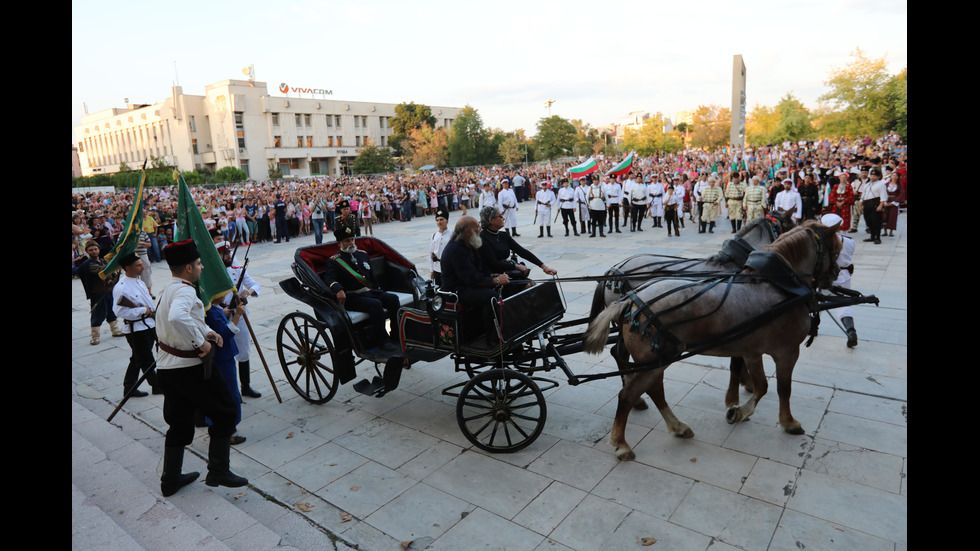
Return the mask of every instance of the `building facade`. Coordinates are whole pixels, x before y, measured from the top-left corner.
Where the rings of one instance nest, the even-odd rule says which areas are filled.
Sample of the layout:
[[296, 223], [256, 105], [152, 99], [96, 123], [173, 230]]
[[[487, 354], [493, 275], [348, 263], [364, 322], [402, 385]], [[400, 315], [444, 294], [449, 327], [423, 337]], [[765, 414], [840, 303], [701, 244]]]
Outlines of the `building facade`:
[[[308, 98], [275, 97], [268, 94], [266, 82], [226, 80], [206, 86], [204, 96], [184, 94], [181, 87], [173, 87], [170, 98], [154, 105], [132, 105], [85, 115], [74, 130], [75, 142], [83, 175], [118, 172], [124, 165], [132, 169], [140, 167], [145, 159], [159, 158], [164, 164], [186, 171], [204, 168], [213, 171], [229, 166], [242, 169], [252, 180], [267, 180], [270, 167], [278, 167], [284, 176], [305, 177], [320, 175], [336, 176], [344, 173], [364, 147], [371, 145], [386, 147], [392, 134], [390, 122], [395, 116], [395, 104]], [[450, 128], [462, 108], [431, 106], [437, 127]]]

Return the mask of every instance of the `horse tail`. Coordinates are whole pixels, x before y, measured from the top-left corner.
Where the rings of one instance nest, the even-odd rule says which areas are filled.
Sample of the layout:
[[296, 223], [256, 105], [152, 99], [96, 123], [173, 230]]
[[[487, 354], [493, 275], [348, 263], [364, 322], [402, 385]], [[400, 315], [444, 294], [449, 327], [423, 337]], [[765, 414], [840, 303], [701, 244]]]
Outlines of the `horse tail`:
[[587, 330], [583, 341], [584, 351], [590, 354], [599, 354], [605, 347], [610, 328], [611, 322], [621, 316], [623, 311], [630, 304], [625, 301], [620, 301], [614, 303], [607, 307], [600, 313], [594, 317]]
[[600, 281], [597, 285], [594, 294], [589, 319], [595, 319], [603, 309], [607, 306], [605, 296], [605, 281]]

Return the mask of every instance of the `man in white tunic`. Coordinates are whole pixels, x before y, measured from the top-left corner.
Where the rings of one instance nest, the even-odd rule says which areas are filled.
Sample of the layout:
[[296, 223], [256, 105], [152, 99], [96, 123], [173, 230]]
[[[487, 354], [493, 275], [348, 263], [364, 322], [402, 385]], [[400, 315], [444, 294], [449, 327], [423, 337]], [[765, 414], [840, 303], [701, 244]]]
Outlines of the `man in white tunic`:
[[161, 294], [156, 317], [160, 351], [157, 366], [159, 384], [164, 394], [163, 416], [169, 427], [166, 435], [161, 490], [164, 496], [169, 496], [196, 480], [200, 473], [181, 473], [184, 447], [193, 441], [195, 410], [199, 410], [212, 421], [209, 431], [210, 438], [207, 486], [244, 487], [249, 481], [230, 472], [230, 439], [235, 430], [237, 409], [228, 387], [217, 369], [211, 370], [210, 360], [213, 355], [211, 340], [219, 347], [222, 343], [221, 336], [206, 326], [204, 308], [194, 285], [200, 278], [203, 269], [195, 242], [189, 239], [168, 245], [164, 253], [174, 279]]
[[535, 195], [536, 205], [536, 215], [539, 227], [539, 238], [543, 237], [545, 228], [547, 228], [547, 234], [549, 238], [553, 237], [551, 233], [551, 219], [552, 207], [558, 202], [554, 192], [550, 188], [550, 184], [545, 181]]
[[510, 184], [508, 180], [504, 179], [501, 183], [502, 188], [499, 193], [497, 198], [499, 207], [504, 217], [504, 230], [510, 229], [512, 236], [519, 236], [516, 229], [517, 225], [517, 213], [518, 209], [516, 196], [512, 189], [510, 189]]

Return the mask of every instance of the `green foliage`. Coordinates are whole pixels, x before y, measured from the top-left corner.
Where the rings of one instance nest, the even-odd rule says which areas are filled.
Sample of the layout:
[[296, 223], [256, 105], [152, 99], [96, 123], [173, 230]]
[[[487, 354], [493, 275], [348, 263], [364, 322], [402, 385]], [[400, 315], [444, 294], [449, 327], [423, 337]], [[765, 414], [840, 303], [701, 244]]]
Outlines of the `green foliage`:
[[467, 104], [462, 110], [453, 123], [447, 146], [449, 162], [452, 166], [469, 166], [486, 164], [496, 153], [490, 151], [491, 143], [489, 133], [484, 129], [482, 119], [477, 110]]
[[427, 124], [430, 128], [435, 128], [437, 121], [433, 115], [429, 106], [412, 102], [406, 103], [402, 102], [395, 107], [396, 116], [389, 121], [393, 133], [388, 144], [395, 149], [395, 154], [400, 156], [408, 153], [405, 142], [410, 130], [421, 128], [423, 124]]
[[546, 118], [541, 118], [537, 124], [537, 134], [534, 139], [534, 143], [537, 159], [554, 159], [573, 155], [575, 146], [578, 139], [578, 133], [574, 125], [569, 121], [557, 115]]
[[680, 134], [676, 130], [669, 134], [664, 132], [665, 120], [659, 114], [644, 121], [643, 125], [638, 129], [627, 128], [623, 144], [623, 150], [635, 150], [640, 156], [646, 156], [660, 152], [673, 153], [683, 148], [683, 141]]
[[214, 180], [216, 183], [237, 182], [246, 180], [247, 176], [243, 170], [231, 166], [227, 166], [218, 170], [215, 174]]
[[907, 139], [907, 68], [905, 68], [889, 82], [886, 93], [887, 95], [888, 109], [887, 115], [889, 122], [889, 129], [897, 132], [903, 139]]
[[129, 166], [125, 161], [121, 162], [120, 163], [119, 167], [119, 171], [120, 173], [127, 172], [131, 172], [132, 169]]
[[810, 114], [800, 101], [791, 94], [787, 94], [780, 102], [775, 110], [779, 118], [778, 123], [770, 138], [770, 142], [796, 141], [813, 137], [813, 129], [810, 118]]
[[775, 108], [766, 106], [761, 106], [757, 104], [747, 117], [746, 136], [746, 143], [750, 145], [763, 145], [772, 143], [771, 137], [779, 124], [779, 114]]
[[525, 161], [525, 153], [527, 146], [526, 141], [519, 135], [515, 133], [509, 133], [503, 139], [498, 149], [498, 152], [504, 163], [511, 164]]
[[188, 186], [199, 186], [204, 184], [205, 182], [204, 178], [200, 172], [196, 171], [188, 171], [181, 173], [184, 179]]
[[842, 130], [849, 135], [877, 135], [889, 127], [888, 113], [889, 109], [887, 88], [890, 78], [888, 74], [884, 57], [877, 59], [868, 59], [859, 48], [852, 55], [852, 60], [845, 67], [832, 69], [829, 79], [824, 83], [831, 89], [818, 99], [822, 102], [828, 102], [845, 115], [844, 119], [833, 121], [843, 126]]
[[283, 177], [283, 173], [280, 167], [277, 163], [269, 163], [268, 174], [270, 180], [281, 180]]
[[362, 149], [355, 160], [353, 166], [353, 172], [356, 174], [366, 174], [389, 173], [394, 171], [395, 167], [394, 160], [391, 151], [387, 148], [380, 148], [372, 144]]

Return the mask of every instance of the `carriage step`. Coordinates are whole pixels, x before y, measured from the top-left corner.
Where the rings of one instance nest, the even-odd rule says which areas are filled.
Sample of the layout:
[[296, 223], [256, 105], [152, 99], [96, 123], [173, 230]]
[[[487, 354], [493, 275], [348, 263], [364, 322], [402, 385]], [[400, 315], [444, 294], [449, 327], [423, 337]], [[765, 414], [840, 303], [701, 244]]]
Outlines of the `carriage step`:
[[386, 391], [384, 380], [381, 377], [375, 376], [372, 381], [364, 379], [353, 385], [353, 389], [357, 392], [366, 395], [380, 397], [384, 395]]

